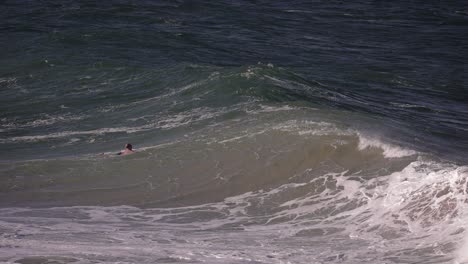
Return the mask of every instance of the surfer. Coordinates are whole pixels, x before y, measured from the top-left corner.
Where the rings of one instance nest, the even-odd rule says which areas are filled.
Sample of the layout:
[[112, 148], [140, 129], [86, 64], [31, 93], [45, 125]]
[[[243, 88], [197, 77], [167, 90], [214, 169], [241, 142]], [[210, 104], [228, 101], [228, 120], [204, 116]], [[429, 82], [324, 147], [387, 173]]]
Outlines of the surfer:
[[126, 155], [131, 154], [135, 152], [132, 148], [132, 145], [129, 143], [128, 142], [125, 146], [125, 147], [126, 148], [118, 153], [116, 154], [119, 155]]

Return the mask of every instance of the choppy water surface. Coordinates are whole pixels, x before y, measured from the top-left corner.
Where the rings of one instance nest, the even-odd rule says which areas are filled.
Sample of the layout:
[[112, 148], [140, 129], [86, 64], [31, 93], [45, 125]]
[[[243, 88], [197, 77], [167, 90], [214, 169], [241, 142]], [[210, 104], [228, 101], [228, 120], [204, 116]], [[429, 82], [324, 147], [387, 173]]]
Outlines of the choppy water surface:
[[[0, 7], [0, 261], [15, 263], [434, 263], [468, 263], [468, 239], [466, 234], [468, 177], [468, 112], [466, 78], [468, 11], [462, 2], [440, 3], [399, 3], [316, 1], [155, 1], [94, 3], [87, 1], [4, 1]], [[136, 147], [138, 153], [123, 157], [114, 156], [129, 141]]]

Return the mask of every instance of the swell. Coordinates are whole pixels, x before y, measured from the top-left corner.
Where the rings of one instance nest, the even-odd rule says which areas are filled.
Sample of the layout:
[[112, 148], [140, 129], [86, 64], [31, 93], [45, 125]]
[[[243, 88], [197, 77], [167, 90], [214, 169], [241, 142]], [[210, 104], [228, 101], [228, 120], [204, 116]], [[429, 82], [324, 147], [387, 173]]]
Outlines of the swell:
[[[365, 130], [390, 131], [391, 136], [411, 148], [431, 152], [440, 157], [463, 162], [466, 156], [461, 154], [467, 140], [463, 132], [467, 123], [463, 108], [450, 108], [424, 97], [424, 93], [400, 89], [413, 98], [420, 97], [422, 101], [418, 104], [401, 102], [401, 94], [393, 92], [383, 94], [378, 90], [368, 90], [357, 87], [352, 92], [323, 80], [316, 80], [291, 70], [269, 64], [260, 64], [243, 67], [220, 67], [185, 64], [160, 69], [102, 66], [98, 69], [80, 69], [80, 75], [76, 76], [77, 69], [48, 73], [54, 75], [61, 74], [53, 81], [47, 81], [48, 89], [36, 89], [26, 77], [15, 79], [14, 86], [27, 92], [16, 98], [10, 98], [6, 108], [1, 113], [1, 143], [10, 158], [21, 159], [88, 154], [102, 152], [118, 146], [115, 141], [131, 141], [148, 146], [161, 143], [169, 138], [176, 138], [186, 133], [227, 120], [246, 116], [249, 112], [258, 110], [258, 103], [277, 107], [286, 106], [327, 109], [331, 111], [340, 111], [343, 117], [349, 115], [361, 120], [346, 122], [346, 118], [336, 119], [337, 123], [344, 122], [358, 129], [364, 124]], [[54, 147], [54, 152], [44, 154], [44, 149]], [[389, 83], [394, 81], [396, 77], [385, 77]], [[25, 153], [26, 146], [32, 150]]]

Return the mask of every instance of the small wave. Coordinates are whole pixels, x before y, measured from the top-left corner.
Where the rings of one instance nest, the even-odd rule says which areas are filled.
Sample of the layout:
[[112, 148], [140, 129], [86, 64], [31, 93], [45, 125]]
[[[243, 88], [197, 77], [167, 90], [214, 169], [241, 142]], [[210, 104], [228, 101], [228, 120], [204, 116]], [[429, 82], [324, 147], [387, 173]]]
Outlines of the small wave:
[[4, 118], [0, 120], [2, 122], [1, 126], [3, 131], [8, 131], [22, 129], [26, 129], [56, 125], [60, 123], [68, 123], [84, 119], [88, 117], [87, 115], [74, 115], [70, 113], [66, 113], [68, 114], [57, 115], [41, 114], [39, 118], [32, 120], [33, 121], [22, 122], [16, 119], [10, 119]]
[[218, 79], [220, 74], [218, 71], [214, 71], [209, 74], [209, 76], [205, 78], [198, 81], [192, 82], [186, 85], [179, 87], [169, 89], [169, 91], [161, 95], [156, 96], [136, 101], [129, 104], [131, 105], [139, 105], [139, 104], [153, 101], [157, 101], [166, 98], [170, 98], [183, 93], [202, 86], [206, 85], [207, 83]]
[[338, 128], [337, 126], [331, 123], [325, 122], [319, 122], [303, 120], [291, 120], [275, 125], [272, 129], [287, 132], [292, 132], [296, 133], [300, 135], [313, 135], [317, 136], [326, 135], [351, 135], [353, 131]]
[[264, 68], [274, 68], [274, 65], [271, 63], [264, 64], [259, 62], [257, 65], [258, 66], [249, 66], [245, 71], [240, 73], [239, 75], [244, 78], [249, 79], [255, 76], [259, 76], [259, 74], [258, 72], [262, 70]]
[[361, 151], [362, 150], [369, 148], [379, 148], [383, 150], [383, 155], [388, 158], [397, 158], [411, 156], [417, 154], [417, 152], [416, 151], [404, 148], [387, 143], [385, 143], [378, 139], [366, 136], [360, 133], [358, 133], [359, 139], [359, 143], [358, 147]]
[[422, 108], [423, 106], [412, 104], [400, 103], [396, 103], [392, 102], [389, 104], [391, 104], [398, 107], [405, 108]]
[[[251, 106], [247, 109], [245, 109], [245, 112], [249, 114], [257, 114], [275, 112], [280, 112], [295, 111], [300, 110], [309, 111], [313, 111], [320, 110], [317, 108], [308, 107], [292, 106], [287, 104], [285, 105], [280, 106], [272, 105], [268, 105], [258, 104], [260, 105], [255, 105]], [[252, 104], [256, 102], [252, 101], [251, 104]]]
[[67, 122], [71, 122], [81, 120], [87, 117], [86, 115], [74, 115], [68, 114], [55, 116], [51, 116], [46, 114], [45, 116], [44, 114], [44, 118], [37, 119], [33, 121], [31, 121], [19, 126], [22, 127], [31, 127], [46, 126], [54, 124], [61, 122], [63, 123]]
[[287, 105], [281, 106], [277, 106], [259, 105], [260, 109], [252, 110], [246, 110], [247, 113], [252, 114], [262, 113], [271, 112], [288, 111], [298, 109], [298, 108]]
[[0, 86], [7, 86], [5, 87], [16, 86], [17, 84], [17, 78], [12, 78], [12, 77], [10, 78], [0, 78]]
[[[149, 121], [148, 123], [144, 125], [131, 127], [132, 126], [105, 128], [83, 131], [65, 131], [43, 135], [25, 136], [11, 137], [4, 139], [0, 139], [0, 143], [16, 142], [21, 141], [31, 142], [62, 138], [73, 136], [86, 135], [101, 135], [113, 133], [135, 133], [155, 129], [167, 130], [187, 125], [216, 117], [223, 114], [228, 110], [224, 108], [215, 111], [211, 108], [203, 107], [202, 108], [198, 108], [172, 115], [167, 116], [154, 120]], [[44, 121], [43, 123], [49, 122], [50, 123], [61, 121], [60, 117]], [[85, 117], [74, 117], [78, 120]], [[41, 122], [36, 123], [40, 124]]]
[[29, 136], [25, 136], [11, 137], [7, 139], [0, 139], [0, 142], [3, 143], [21, 141], [33, 142], [51, 139], [62, 138], [71, 136], [82, 135], [101, 135], [109, 133], [132, 133], [144, 130], [145, 126], [139, 127], [126, 127], [110, 128], [106, 128], [84, 131], [66, 131], [44, 135]]

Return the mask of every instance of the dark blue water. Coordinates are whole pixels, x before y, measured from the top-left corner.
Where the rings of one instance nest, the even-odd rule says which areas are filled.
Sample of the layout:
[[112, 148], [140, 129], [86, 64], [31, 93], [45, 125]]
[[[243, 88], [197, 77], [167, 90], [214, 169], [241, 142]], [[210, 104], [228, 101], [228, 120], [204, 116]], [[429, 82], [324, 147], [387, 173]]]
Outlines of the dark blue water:
[[[0, 6], [0, 202], [0, 230], [5, 230], [5, 246], [0, 245], [0, 261], [84, 261], [118, 262], [125, 258], [134, 263], [198, 262], [219, 263], [314, 263], [335, 262], [358, 263], [449, 263], [466, 261], [465, 224], [468, 133], [468, 71], [468, 10], [464, 1], [435, 2], [395, 1], [108, 1], [69, 1], [1, 1]], [[119, 159], [113, 156], [129, 141], [137, 148], [137, 154]], [[150, 239], [144, 226], [151, 226], [163, 239]], [[221, 243], [229, 246], [213, 249], [219, 233], [228, 234]], [[81, 233], [81, 227], [72, 225], [76, 219], [95, 233]], [[73, 226], [66, 232], [60, 227], [44, 228], [52, 224]], [[316, 243], [330, 240], [325, 249]], [[91, 254], [74, 253], [73, 247]], [[296, 251], [303, 246], [312, 254]], [[177, 240], [180, 235], [189, 237], [186, 241]], [[120, 224], [128, 225], [130, 230], [122, 230]], [[249, 231], [256, 239], [238, 230]], [[40, 241], [51, 243], [49, 248]], [[153, 211], [147, 208], [166, 208]]]

